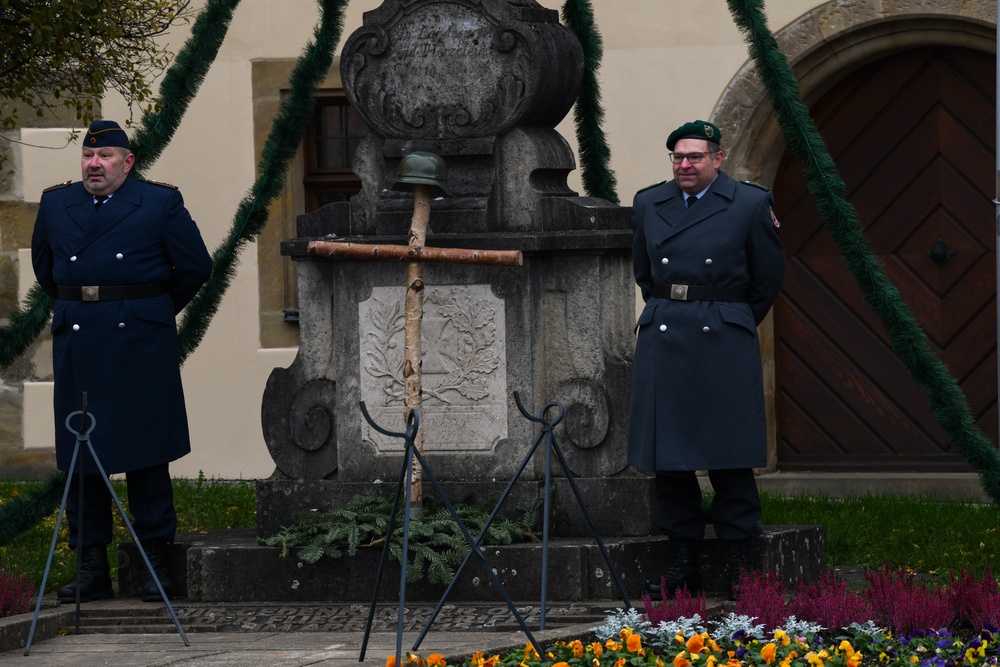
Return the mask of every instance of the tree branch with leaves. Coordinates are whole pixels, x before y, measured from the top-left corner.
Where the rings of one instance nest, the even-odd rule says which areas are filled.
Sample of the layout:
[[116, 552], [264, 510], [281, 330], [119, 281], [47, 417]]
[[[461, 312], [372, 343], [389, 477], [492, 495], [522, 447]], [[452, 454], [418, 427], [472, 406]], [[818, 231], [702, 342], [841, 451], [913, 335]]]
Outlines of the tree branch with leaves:
[[10, 101], [0, 111], [0, 126], [11, 130], [24, 122], [18, 116], [24, 105], [41, 117], [63, 108], [69, 109], [84, 126], [96, 116], [99, 99], [110, 90], [119, 93], [132, 109], [156, 110], [160, 104], [150, 89], [150, 82], [166, 68], [173, 55], [156, 41], [173, 26], [186, 22], [192, 17], [191, 0], [0, 0], [0, 98]]

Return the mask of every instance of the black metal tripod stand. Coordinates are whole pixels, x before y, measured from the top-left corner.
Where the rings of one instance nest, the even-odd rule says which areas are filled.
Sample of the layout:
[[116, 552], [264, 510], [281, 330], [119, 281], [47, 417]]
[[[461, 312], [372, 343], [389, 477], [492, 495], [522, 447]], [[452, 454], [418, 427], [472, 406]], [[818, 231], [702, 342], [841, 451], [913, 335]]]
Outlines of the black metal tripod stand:
[[[158, 577], [152, 567], [147, 555], [97, 454], [90, 439], [90, 435], [96, 425], [96, 418], [87, 410], [87, 392], [82, 393], [82, 409], [71, 413], [66, 417], [65, 426], [76, 438], [65, 486], [50, 546], [33, 618], [25, 648], [24, 655], [28, 656], [35, 631], [61, 525], [67, 502], [72, 476], [77, 470], [81, 511], [83, 506], [84, 476], [84, 462], [88, 451], [101, 475], [135, 544], [155, 582], [158, 590], [185, 645], [190, 645]], [[75, 625], [76, 634], [80, 634], [81, 603], [80, 596], [81, 592], [79, 567], [82, 560], [83, 526], [81, 521], [78, 526], [77, 545], [77, 575]], [[73, 428], [71, 421], [75, 416], [80, 416], [80, 430]], [[86, 449], [80, 457], [81, 443], [86, 443]]]
[[[544, 480], [543, 536], [542, 557], [540, 631], [545, 629], [547, 598], [548, 545], [550, 530], [550, 509], [552, 466], [552, 452], [556, 454], [583, 513], [591, 532], [597, 543], [611, 575], [621, 595], [626, 609], [632, 608], [622, 583], [610, 559], [609, 555], [562, 451], [556, 441], [553, 431], [565, 414], [565, 407], [559, 402], [550, 402], [543, 407], [538, 417], [532, 416], [522, 405], [518, 392], [514, 392], [515, 403], [523, 416], [531, 421], [542, 425], [542, 429], [501, 496], [485, 524], [475, 545], [456, 572], [452, 580], [414, 645], [413, 650], [417, 649], [442, 609], [455, 584], [466, 567], [473, 552], [478, 553], [479, 540], [485, 535], [520, 476], [534, 455], [542, 440], [546, 441], [546, 454]], [[552, 407], [559, 410], [553, 421], [546, 420], [545, 415]]]
[[408, 414], [405, 433], [393, 433], [382, 428], [373, 421], [362, 400], [360, 405], [363, 415], [372, 428], [384, 435], [405, 439], [404, 462], [395, 494], [382, 555], [376, 577], [374, 590], [359, 661], [364, 661], [384, 570], [388, 562], [392, 535], [395, 528], [395, 518], [405, 489], [405, 500], [403, 510], [403, 536], [401, 560], [400, 588], [397, 621], [396, 665], [404, 665], [401, 661], [409, 532], [409, 521], [411, 509], [411, 487], [414, 459], [416, 459], [464, 536], [471, 549], [466, 561], [474, 555], [478, 558], [530, 642], [538, 653], [542, 655], [542, 649], [534, 638], [510, 597], [478, 547], [478, 541], [473, 538], [445, 493], [423, 456], [414, 443], [419, 425], [419, 411], [413, 410]]

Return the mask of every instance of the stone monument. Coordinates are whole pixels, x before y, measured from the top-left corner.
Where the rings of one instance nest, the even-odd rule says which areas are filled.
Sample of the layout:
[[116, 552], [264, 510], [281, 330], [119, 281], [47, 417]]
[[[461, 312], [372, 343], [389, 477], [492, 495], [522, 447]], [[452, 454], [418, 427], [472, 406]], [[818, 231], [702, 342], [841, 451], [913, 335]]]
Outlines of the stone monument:
[[[330, 260], [308, 250], [315, 241], [405, 246], [414, 205], [413, 194], [392, 190], [401, 157], [418, 150], [444, 157], [452, 196], [432, 200], [426, 247], [522, 251], [523, 266], [425, 263], [422, 328], [422, 428], [424, 456], [450, 498], [497, 499], [540, 434], [538, 426], [519, 414], [513, 394], [536, 416], [548, 402], [561, 402], [566, 412], [555, 433], [629, 596], [636, 601], [644, 583], [660, 574], [667, 543], [654, 527], [652, 478], [626, 466], [627, 415], [634, 316], [630, 210], [570, 191], [566, 178], [576, 165], [570, 146], [555, 129], [574, 103], [583, 73], [581, 46], [553, 12], [530, 0], [386, 0], [346, 42], [340, 65], [346, 94], [371, 128], [353, 160], [364, 189], [348, 203], [329, 205], [298, 219], [298, 236], [282, 243], [282, 252], [298, 262], [301, 339], [299, 354], [288, 369], [274, 369], [263, 394], [262, 429], [276, 468], [270, 479], [257, 481], [258, 535], [272, 535], [295, 521], [296, 512], [332, 507], [373, 488], [393, 495], [403, 464], [403, 443], [377, 434], [361, 416], [361, 400], [383, 429], [403, 431], [403, 303], [408, 272], [404, 262]], [[379, 550], [365, 549], [356, 556], [307, 564], [257, 544], [252, 534], [223, 530], [219, 534], [182, 536], [171, 557], [177, 594], [202, 602], [370, 600]], [[609, 600], [619, 597], [562, 468], [556, 464], [551, 503], [550, 600]], [[825, 565], [822, 527], [768, 527], [752, 556], [754, 566], [775, 572], [789, 584], [816, 577]], [[484, 554], [513, 600], [536, 600], [540, 594], [540, 544], [490, 548]], [[474, 563], [456, 582], [454, 600], [499, 600], [482, 566]], [[536, 497], [544, 483], [544, 451], [531, 458], [505, 508]], [[724, 546], [709, 538], [701, 564], [709, 592], [726, 587]], [[125, 549], [118, 555], [121, 594], [138, 589], [137, 559]], [[437, 600], [444, 588], [421, 582], [407, 588], [408, 599]], [[383, 585], [382, 600], [396, 596]]]
[[[530, 0], [385, 0], [347, 41], [340, 61], [346, 94], [371, 128], [353, 160], [364, 189], [348, 203], [331, 204], [298, 219], [298, 236], [282, 243], [282, 253], [298, 261], [301, 344], [292, 366], [273, 370], [263, 395], [262, 431], [277, 468], [269, 479], [257, 481], [257, 536], [272, 535], [295, 522], [296, 512], [328, 509], [372, 488], [393, 495], [403, 466], [404, 442], [380, 436], [361, 416], [361, 400], [383, 429], [403, 431], [403, 303], [408, 271], [404, 262], [332, 260], [310, 252], [316, 241], [404, 246], [414, 204], [413, 194], [391, 190], [401, 157], [415, 151], [431, 152], [445, 159], [452, 196], [432, 201], [426, 247], [522, 251], [522, 266], [429, 263], [423, 266], [421, 430], [425, 457], [450, 498], [497, 499], [530, 451], [540, 429], [517, 410], [514, 392], [535, 417], [550, 402], [562, 403], [566, 414], [554, 432], [630, 597], [661, 572], [667, 542], [654, 528], [652, 478], [626, 465], [627, 417], [634, 316], [630, 210], [599, 199], [579, 196], [566, 185], [575, 162], [571, 147], [555, 129], [574, 103], [583, 73], [581, 46], [553, 12]], [[176, 592], [196, 602], [369, 600], [378, 554], [367, 548], [353, 558], [327, 559], [309, 565], [257, 544], [253, 532], [221, 531], [217, 534], [180, 536], [171, 557]], [[574, 494], [557, 463], [551, 498], [550, 586], [550, 600], [607, 600], [619, 597]], [[817, 576], [826, 563], [821, 527], [769, 527], [752, 556], [754, 566], [778, 573], [789, 584]], [[485, 555], [512, 599], [533, 600], [540, 594], [540, 544], [490, 548]], [[539, 450], [521, 475], [505, 510], [537, 497], [544, 484], [545, 451]], [[454, 599], [499, 600], [481, 566], [473, 565], [457, 580]], [[709, 538], [702, 565], [708, 591], [725, 590], [724, 548]], [[138, 589], [137, 559], [127, 546], [119, 553], [119, 586], [123, 596]], [[420, 582], [406, 590], [410, 599], [436, 600], [444, 588]], [[396, 595], [382, 587], [383, 600]]]
[[[360, 400], [382, 427], [403, 431], [402, 326], [406, 271], [404, 263], [323, 260], [307, 253], [309, 240], [335, 238], [358, 243], [404, 243], [413, 208], [412, 194], [391, 190], [400, 158], [413, 151], [428, 151], [445, 159], [452, 196], [432, 201], [428, 246], [522, 250], [523, 267], [426, 264], [423, 333], [423, 450], [437, 477], [458, 496], [498, 497], [533, 443], [538, 429], [515, 408], [513, 392], [535, 413], [552, 400], [564, 404], [567, 412], [556, 434], [604, 535], [650, 535], [650, 481], [626, 466], [627, 402], [633, 339], [634, 305], [629, 210], [603, 200], [579, 196], [567, 187], [567, 176], [576, 166], [570, 145], [554, 128], [573, 107], [583, 76], [582, 46], [553, 12], [530, 0], [386, 0], [347, 41], [341, 59], [341, 75], [349, 101], [372, 129], [357, 150], [353, 166], [364, 185], [350, 203], [331, 204], [298, 220], [298, 237], [284, 242], [282, 252], [298, 262], [301, 342], [295, 363], [272, 373], [263, 397], [263, 431], [277, 470], [258, 486], [258, 523], [263, 534], [290, 523], [296, 510], [329, 507], [379, 483], [391, 494], [400, 471], [402, 444], [375, 433], [361, 417]], [[585, 534], [587, 528], [567, 485], [556, 484], [553, 530], [562, 535]], [[520, 499], [534, 497], [544, 473], [544, 456], [537, 456], [522, 477], [516, 493]]]

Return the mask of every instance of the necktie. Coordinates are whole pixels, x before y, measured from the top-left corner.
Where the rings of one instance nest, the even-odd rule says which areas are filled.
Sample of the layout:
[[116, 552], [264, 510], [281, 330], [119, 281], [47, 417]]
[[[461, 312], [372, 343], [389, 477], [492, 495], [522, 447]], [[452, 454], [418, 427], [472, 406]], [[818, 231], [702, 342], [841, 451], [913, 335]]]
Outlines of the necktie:
[[109, 198], [108, 196], [97, 196], [94, 203], [95, 211], [98, 211], [101, 207]]
[[698, 197], [694, 196], [689, 196], [686, 201], [686, 204], [688, 208], [692, 207], [698, 201]]

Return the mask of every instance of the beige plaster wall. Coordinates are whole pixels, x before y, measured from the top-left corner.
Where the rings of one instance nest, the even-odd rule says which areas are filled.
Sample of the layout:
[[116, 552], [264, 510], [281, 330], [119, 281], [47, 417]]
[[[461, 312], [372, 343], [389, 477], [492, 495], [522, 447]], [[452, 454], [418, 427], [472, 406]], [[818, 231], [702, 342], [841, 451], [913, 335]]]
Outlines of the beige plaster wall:
[[[725, 88], [747, 60], [746, 48], [723, 2], [693, 3], [688, 0], [594, 0], [595, 13], [604, 38], [605, 54], [601, 77], [608, 135], [622, 203], [628, 205], [636, 189], [671, 176], [663, 141], [670, 130], [689, 119], [709, 118]], [[178, 185], [211, 250], [227, 232], [238, 204], [254, 179], [251, 67], [252, 59], [296, 58], [312, 35], [319, 8], [313, 0], [242, 0], [218, 58], [167, 151], [146, 175]], [[275, 470], [261, 435], [260, 404], [263, 388], [272, 368], [291, 364], [295, 349], [262, 349], [259, 344], [257, 248], [245, 248], [237, 277], [201, 346], [185, 364], [183, 372], [194, 452], [171, 466], [174, 475], [237, 478], [267, 477]], [[79, 176], [78, 143], [58, 150], [22, 146], [19, 188], [26, 201], [37, 202], [43, 187]], [[26, 449], [52, 448], [51, 385], [36, 382], [25, 386], [23, 431]], [[771, 26], [774, 30], [820, 4], [814, 0], [769, 0]], [[64, 144], [67, 128], [24, 131], [29, 144], [56, 146]], [[361, 13], [380, 4], [379, 0], [354, 0], [349, 4], [344, 38], [361, 25]], [[104, 117], [122, 119], [129, 114], [120, 99], [104, 99]], [[23, 258], [20, 268], [22, 286], [34, 281]], [[171, 43], [180, 46], [188, 32], [179, 29], [169, 36]], [[573, 125], [568, 118], [559, 128], [573, 144]], [[542, 5], [559, 10], [563, 0], [542, 0]], [[570, 185], [579, 191], [579, 177], [574, 175]]]

